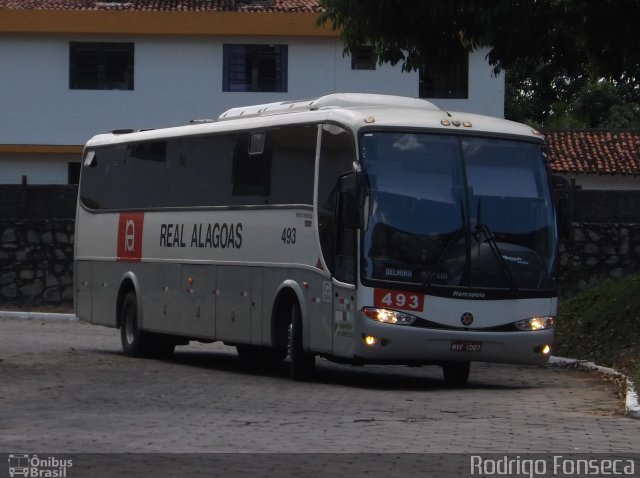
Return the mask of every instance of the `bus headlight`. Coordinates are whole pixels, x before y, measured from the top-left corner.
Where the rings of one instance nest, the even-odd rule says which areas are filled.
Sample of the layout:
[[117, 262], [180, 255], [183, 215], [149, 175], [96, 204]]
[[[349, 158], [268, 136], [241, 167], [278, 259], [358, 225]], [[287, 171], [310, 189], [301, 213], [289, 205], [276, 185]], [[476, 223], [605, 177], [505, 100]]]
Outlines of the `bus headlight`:
[[551, 316], [543, 316], [539, 317], [535, 317], [519, 321], [514, 323], [515, 327], [520, 330], [526, 331], [530, 331], [543, 330], [548, 329], [554, 326], [556, 321], [555, 317]]
[[412, 325], [416, 319], [415, 316], [394, 310], [378, 308], [365, 307], [361, 309], [363, 315], [368, 318], [378, 322], [385, 323], [403, 325]]

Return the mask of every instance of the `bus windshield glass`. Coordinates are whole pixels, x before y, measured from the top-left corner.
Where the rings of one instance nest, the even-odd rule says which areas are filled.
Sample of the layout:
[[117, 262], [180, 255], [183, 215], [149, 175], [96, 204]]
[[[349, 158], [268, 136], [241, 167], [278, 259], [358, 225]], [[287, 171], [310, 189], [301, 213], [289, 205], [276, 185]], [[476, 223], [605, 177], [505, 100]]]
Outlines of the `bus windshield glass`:
[[538, 143], [506, 139], [391, 131], [368, 131], [360, 137], [360, 157], [366, 176], [367, 185], [362, 255], [362, 277], [364, 281], [416, 284], [427, 291], [445, 288], [509, 289], [516, 292], [549, 290], [555, 288], [556, 244], [555, 220], [542, 145]]

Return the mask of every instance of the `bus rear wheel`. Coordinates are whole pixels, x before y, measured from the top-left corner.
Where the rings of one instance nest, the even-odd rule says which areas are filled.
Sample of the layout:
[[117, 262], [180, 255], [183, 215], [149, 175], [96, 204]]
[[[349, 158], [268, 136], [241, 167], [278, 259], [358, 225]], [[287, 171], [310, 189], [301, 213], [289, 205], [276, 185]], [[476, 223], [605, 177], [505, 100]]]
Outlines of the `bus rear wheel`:
[[463, 386], [467, 383], [470, 373], [470, 362], [454, 362], [442, 365], [443, 375], [445, 382], [450, 386], [459, 387]]
[[121, 342], [124, 354], [131, 357], [139, 357], [145, 355], [148, 349], [147, 338], [144, 332], [139, 328], [138, 317], [137, 299], [135, 293], [131, 291], [126, 294], [122, 302], [120, 310], [120, 322]]
[[128, 291], [122, 303], [120, 310], [120, 322], [121, 342], [124, 354], [131, 357], [156, 357], [160, 358], [170, 356], [173, 352], [176, 344], [168, 337], [143, 331], [139, 326], [137, 299], [136, 294], [132, 291]]
[[298, 381], [303, 381], [309, 379], [315, 370], [315, 354], [304, 351], [303, 344], [303, 328], [300, 307], [296, 301], [291, 306], [291, 317], [289, 337], [290, 375], [293, 380]]

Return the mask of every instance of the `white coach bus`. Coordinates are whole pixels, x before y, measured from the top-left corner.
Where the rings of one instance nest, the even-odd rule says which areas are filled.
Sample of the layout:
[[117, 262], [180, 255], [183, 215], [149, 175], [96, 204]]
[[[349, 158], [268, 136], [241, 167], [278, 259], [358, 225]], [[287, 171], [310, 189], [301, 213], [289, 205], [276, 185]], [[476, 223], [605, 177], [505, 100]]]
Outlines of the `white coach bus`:
[[190, 340], [219, 341], [236, 346], [240, 356], [252, 361], [282, 361], [289, 355], [293, 379], [303, 379], [313, 371], [316, 355], [342, 363], [434, 364], [442, 367], [445, 380], [455, 385], [467, 382], [471, 361], [545, 364], [554, 338], [557, 301], [557, 229], [542, 136], [527, 126], [495, 118], [444, 111], [424, 100], [369, 94], [333, 94], [315, 99], [230, 109], [214, 121], [201, 121], [181, 127], [141, 131], [121, 130], [89, 139], [84, 151], [75, 234], [75, 307], [79, 319], [120, 329], [123, 351], [130, 356], [166, 354]]

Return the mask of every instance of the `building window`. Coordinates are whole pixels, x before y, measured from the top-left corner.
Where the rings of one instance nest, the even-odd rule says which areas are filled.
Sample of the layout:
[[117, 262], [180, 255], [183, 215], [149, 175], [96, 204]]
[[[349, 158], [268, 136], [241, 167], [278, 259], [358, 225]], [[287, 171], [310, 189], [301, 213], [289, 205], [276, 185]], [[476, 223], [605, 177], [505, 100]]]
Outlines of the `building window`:
[[100, 43], [70, 42], [70, 66], [69, 89], [94, 90], [134, 90], [134, 43]]
[[246, 45], [224, 44], [223, 49], [223, 91], [236, 92], [287, 92], [287, 77], [288, 49], [287, 45]]
[[435, 55], [427, 58], [419, 72], [419, 94], [420, 98], [431, 98], [464, 99], [468, 98], [468, 53], [461, 45], [459, 50], [451, 56], [447, 58], [442, 58]]
[[68, 162], [67, 165], [68, 180], [67, 183], [70, 184], [75, 184], [75, 185], [79, 184], [81, 166], [81, 162]]
[[358, 46], [355, 50], [351, 52], [351, 66], [352, 70], [376, 70], [376, 65], [375, 58], [373, 48], [372, 46]]

